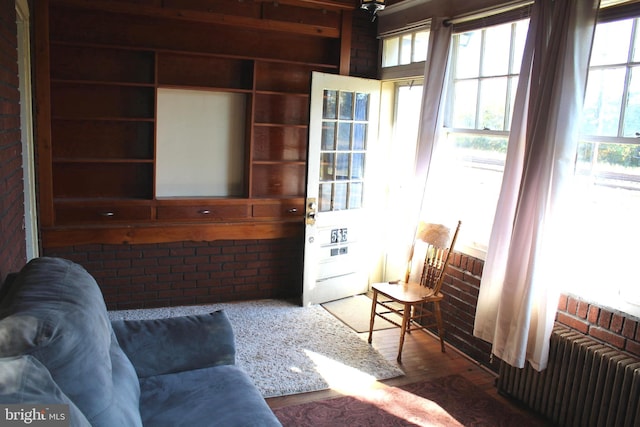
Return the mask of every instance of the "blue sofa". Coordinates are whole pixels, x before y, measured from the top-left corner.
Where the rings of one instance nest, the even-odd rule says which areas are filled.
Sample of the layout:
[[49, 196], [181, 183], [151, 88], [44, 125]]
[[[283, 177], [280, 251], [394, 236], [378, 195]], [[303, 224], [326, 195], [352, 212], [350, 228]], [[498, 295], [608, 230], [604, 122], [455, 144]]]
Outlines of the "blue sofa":
[[132, 427], [137, 426], [280, 426], [279, 422], [245, 372], [235, 364], [235, 343], [232, 328], [224, 312], [219, 311], [208, 314], [153, 320], [110, 322], [101, 292], [93, 277], [81, 266], [64, 259], [42, 257], [31, 261], [2, 288], [5, 294], [0, 303], [0, 403], [59, 404], [68, 405], [70, 424], [76, 426]]

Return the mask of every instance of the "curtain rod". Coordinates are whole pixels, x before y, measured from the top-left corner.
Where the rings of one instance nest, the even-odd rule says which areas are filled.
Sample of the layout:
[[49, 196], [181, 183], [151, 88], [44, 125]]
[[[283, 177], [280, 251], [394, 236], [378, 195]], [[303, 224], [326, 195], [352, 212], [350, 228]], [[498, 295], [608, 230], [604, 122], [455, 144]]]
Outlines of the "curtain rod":
[[495, 15], [513, 10], [533, 4], [534, 0], [520, 0], [508, 3], [501, 6], [480, 10], [475, 12], [458, 16], [444, 21], [442, 25], [448, 26], [483, 18]]

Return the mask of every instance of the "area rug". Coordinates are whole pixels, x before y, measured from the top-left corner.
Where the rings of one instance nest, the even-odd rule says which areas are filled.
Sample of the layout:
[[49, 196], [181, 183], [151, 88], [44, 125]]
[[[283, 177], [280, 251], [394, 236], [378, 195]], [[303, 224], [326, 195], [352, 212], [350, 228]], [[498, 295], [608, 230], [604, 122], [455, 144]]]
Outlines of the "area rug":
[[[369, 328], [372, 300], [367, 295], [361, 294], [322, 304], [323, 307], [348, 326], [358, 333], [368, 332]], [[390, 329], [397, 326], [377, 316], [374, 323], [374, 330]], [[402, 318], [392, 313], [388, 316], [395, 318], [397, 322], [401, 322]]]
[[405, 375], [398, 365], [387, 360], [354, 332], [320, 306], [302, 307], [287, 301], [275, 300], [262, 300], [245, 302], [135, 310], [109, 311], [110, 319], [147, 319], [205, 313], [221, 309], [225, 311], [233, 326], [236, 339], [236, 361], [249, 375], [265, 398], [320, 390], [331, 388], [332, 376], [338, 373], [342, 379], [349, 377], [364, 379], [380, 380]]
[[274, 409], [274, 413], [285, 427], [327, 427], [382, 426], [386, 427], [399, 426], [443, 426], [540, 427], [545, 425], [543, 421], [519, 413], [484, 392], [478, 387], [459, 375], [452, 375], [433, 380], [411, 384], [400, 387], [387, 387], [374, 389], [357, 396], [347, 396]]

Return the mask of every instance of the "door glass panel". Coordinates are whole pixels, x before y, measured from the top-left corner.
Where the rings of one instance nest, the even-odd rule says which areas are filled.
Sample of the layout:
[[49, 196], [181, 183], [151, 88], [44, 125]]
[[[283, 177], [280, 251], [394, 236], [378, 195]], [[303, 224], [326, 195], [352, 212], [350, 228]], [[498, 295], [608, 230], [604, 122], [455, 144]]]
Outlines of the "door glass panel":
[[332, 189], [332, 184], [323, 184], [321, 183], [319, 189], [318, 206], [318, 210], [322, 212], [331, 211]]
[[354, 94], [351, 92], [345, 92], [341, 91], [339, 94], [339, 120], [353, 120], [353, 102]]
[[363, 193], [363, 186], [362, 182], [354, 182], [350, 184], [349, 195], [349, 203], [350, 209], [357, 209], [362, 207]]
[[342, 122], [338, 124], [338, 142], [337, 151], [347, 151], [350, 149], [351, 139], [351, 123], [347, 122]]
[[322, 128], [322, 145], [321, 150], [335, 150], [335, 138], [336, 140], [335, 131], [335, 122], [324, 122]]
[[347, 209], [347, 193], [348, 183], [336, 183], [335, 186], [334, 202], [333, 209], [334, 211], [339, 210], [343, 210]]
[[334, 179], [334, 172], [335, 168], [334, 163], [334, 153], [322, 153], [320, 163], [320, 181], [330, 181]]
[[364, 163], [365, 155], [362, 153], [354, 153], [352, 163], [351, 179], [355, 180], [364, 179]]
[[323, 119], [337, 119], [337, 91], [333, 90], [325, 90], [323, 100]]
[[369, 94], [363, 93], [356, 93], [356, 105], [354, 115], [354, 119], [358, 121], [364, 121], [368, 120]]
[[320, 212], [362, 208], [364, 185], [364, 172], [366, 157], [366, 140], [368, 128], [370, 94], [345, 91], [336, 91], [324, 90], [322, 137], [320, 160], [320, 183], [318, 208]]
[[366, 134], [366, 124], [356, 123], [353, 127], [353, 150], [365, 150]]
[[336, 180], [345, 180], [349, 179], [349, 154], [345, 153], [337, 153], [336, 172]]

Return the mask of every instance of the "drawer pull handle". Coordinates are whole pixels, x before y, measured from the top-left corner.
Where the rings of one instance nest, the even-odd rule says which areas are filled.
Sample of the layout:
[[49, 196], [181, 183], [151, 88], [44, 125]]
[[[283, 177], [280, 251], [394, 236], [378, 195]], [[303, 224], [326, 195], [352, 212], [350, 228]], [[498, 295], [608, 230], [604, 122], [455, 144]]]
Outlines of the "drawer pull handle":
[[211, 213], [211, 211], [206, 209], [202, 210], [200, 210], [199, 213], [203, 215], [207, 215]]
[[115, 213], [110, 211], [106, 211], [108, 212], [101, 212], [100, 215], [104, 217], [111, 217], [115, 216]]
[[288, 211], [288, 213], [296, 213], [298, 211], [297, 208], [290, 208]]

